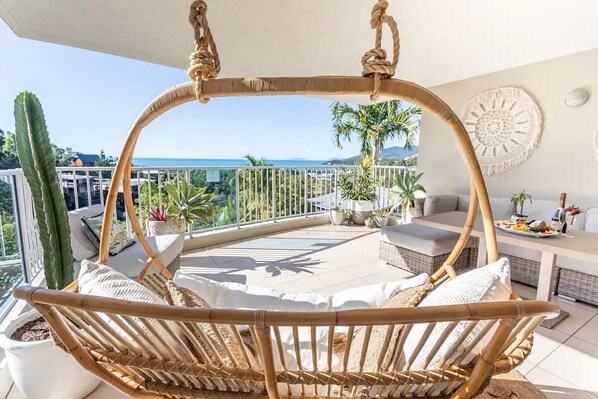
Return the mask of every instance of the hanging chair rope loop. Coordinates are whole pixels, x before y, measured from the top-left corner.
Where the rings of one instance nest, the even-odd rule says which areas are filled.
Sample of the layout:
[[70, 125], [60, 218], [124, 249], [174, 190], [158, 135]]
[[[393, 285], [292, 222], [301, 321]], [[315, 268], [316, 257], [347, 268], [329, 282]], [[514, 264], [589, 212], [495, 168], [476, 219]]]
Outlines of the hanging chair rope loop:
[[202, 94], [202, 82], [208, 80], [216, 78], [220, 72], [221, 66], [218, 51], [207, 20], [207, 3], [203, 0], [195, 0], [190, 7], [189, 21], [194, 30], [195, 42], [195, 48], [189, 57], [190, 61], [188, 72], [189, 77], [195, 81], [195, 88], [197, 99], [202, 103], [206, 103], [210, 100]]
[[[372, 29], [376, 29], [375, 47], [365, 52], [361, 60], [363, 68], [362, 77], [374, 77], [374, 87], [370, 98], [374, 101], [378, 99], [380, 92], [380, 83], [382, 78], [388, 78], [394, 76], [398, 62], [400, 51], [400, 44], [398, 27], [394, 18], [386, 14], [388, 6], [388, 1], [384, 0], [379, 0], [373, 7], [370, 22]], [[382, 28], [384, 24], [388, 25], [392, 34], [393, 46], [393, 55], [392, 62], [386, 59], [387, 55], [386, 51], [382, 48]]]

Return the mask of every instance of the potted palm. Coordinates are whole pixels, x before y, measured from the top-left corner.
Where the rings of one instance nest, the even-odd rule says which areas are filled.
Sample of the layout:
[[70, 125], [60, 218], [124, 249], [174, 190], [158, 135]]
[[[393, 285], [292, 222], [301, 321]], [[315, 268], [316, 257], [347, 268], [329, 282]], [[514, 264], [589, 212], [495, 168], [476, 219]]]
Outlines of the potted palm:
[[411, 222], [412, 215], [411, 210], [415, 200], [416, 200], [416, 193], [421, 192], [425, 193], [426, 191], [424, 187], [418, 183], [424, 173], [416, 174], [407, 170], [403, 170], [397, 174], [394, 185], [391, 189], [387, 196], [388, 200], [393, 202], [393, 210], [401, 206], [402, 214], [402, 222], [403, 224]]
[[[44, 270], [47, 287], [51, 289], [63, 289], [74, 280], [73, 261], [67, 210], [62, 191], [57, 180], [54, 157], [41, 105], [36, 96], [27, 91], [19, 95], [15, 101], [15, 114], [17, 151], [24, 174], [31, 189], [40, 241], [43, 249]], [[71, 356], [57, 346], [51, 336], [49, 327], [37, 310], [31, 310], [11, 321], [0, 333], [0, 346], [5, 352], [8, 367], [15, 384], [26, 397], [32, 399], [60, 398], [67, 399], [79, 399], [85, 397], [99, 385], [100, 381], [85, 369]]]
[[166, 212], [172, 219], [181, 225], [184, 231], [192, 231], [194, 223], [198, 221], [206, 224], [215, 214], [214, 209], [211, 202], [214, 197], [214, 193], [206, 193], [207, 187], [196, 188], [185, 180], [180, 183], [180, 188], [172, 184], [165, 185], [165, 189], [168, 195], [168, 204], [166, 208]]
[[511, 201], [514, 207], [513, 212], [511, 219], [516, 220], [527, 220], [528, 216], [524, 214], [524, 208], [525, 202], [529, 201], [531, 205], [533, 197], [529, 194], [523, 190], [519, 193], [511, 195]]
[[374, 207], [373, 203], [377, 198], [376, 193], [375, 182], [370, 171], [370, 167], [358, 166], [349, 171], [343, 169], [339, 179], [339, 185], [342, 199], [348, 200], [353, 222], [357, 224], [364, 224], [366, 218], [372, 214]]

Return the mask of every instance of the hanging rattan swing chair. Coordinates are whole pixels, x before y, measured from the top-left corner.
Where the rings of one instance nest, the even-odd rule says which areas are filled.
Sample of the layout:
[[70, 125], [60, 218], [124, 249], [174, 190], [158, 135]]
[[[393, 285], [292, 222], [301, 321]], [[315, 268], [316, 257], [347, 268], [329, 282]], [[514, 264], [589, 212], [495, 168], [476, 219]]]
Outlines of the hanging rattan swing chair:
[[[508, 372], [521, 364], [531, 349], [533, 331], [544, 318], [556, 316], [558, 310], [551, 302], [523, 301], [514, 294], [510, 301], [447, 306], [301, 313], [295, 312], [269, 312], [261, 310], [199, 309], [144, 304], [78, 294], [76, 283], [63, 292], [27, 287], [18, 288], [14, 296], [26, 300], [44, 316], [65, 347], [83, 367], [125, 394], [135, 398], [288, 398], [397, 397], [471, 398], [492, 375]], [[195, 31], [196, 48], [191, 58], [189, 73], [193, 81], [169, 89], [152, 101], [137, 119], [130, 132], [117, 164], [106, 203], [103, 226], [111, 226], [119, 187], [122, 183], [128, 216], [133, 228], [150, 259], [138, 280], [157, 293], [161, 293], [164, 282], [173, 276], [147, 244], [133, 206], [130, 181], [133, 152], [142, 129], [168, 110], [196, 99], [203, 103], [214, 97], [280, 95], [370, 95], [374, 101], [381, 95], [407, 101], [429, 110], [450, 127], [464, 155], [471, 177], [471, 200], [466, 223], [456, 246], [441, 269], [432, 276], [432, 282], [437, 286], [457, 276], [452, 266], [468, 241], [479, 206], [484, 224], [489, 262], [498, 260], [497, 244], [488, 194], [472, 145], [462, 123], [449, 106], [428, 90], [413, 83], [392, 78], [399, 56], [398, 30], [394, 20], [386, 14], [387, 1], [381, 0], [373, 7], [371, 25], [376, 31], [375, 46], [362, 57], [363, 77], [230, 78], [214, 80], [220, 69], [218, 54], [206, 20], [207, 5], [202, 0], [192, 3], [190, 19]], [[184, 357], [170, 348], [166, 354], [151, 342], [165, 342], [155, 329], [140, 329], [138, 324], [151, 325], [150, 321], [162, 325], [163, 331], [174, 337], [171, 326], [176, 325], [191, 342], [195, 339], [189, 329], [208, 323], [219, 341], [224, 342], [220, 332], [223, 327], [243, 346], [236, 327], [246, 325], [257, 343], [259, 361], [250, 361], [247, 349], [236, 355], [226, 350], [233, 364], [202, 362], [189, 350]], [[429, 360], [458, 322], [468, 324], [438, 366], [414, 369], [409, 361], [399, 369], [394, 361], [384, 367], [363, 368], [372, 328], [384, 328], [386, 338], [380, 351], [400, 353], [409, 329], [416, 324], [428, 325], [415, 350], [415, 357], [424, 346], [430, 348]], [[283, 356], [275, 360], [275, 352], [282, 353], [280, 330], [290, 328], [296, 343], [298, 329], [328, 330], [327, 368], [315, 370], [303, 367], [300, 355], [296, 365], [286, 364]], [[360, 328], [366, 329], [359, 369], [349, 371], [346, 367], [352, 344], [348, 338], [340, 369], [332, 369], [332, 338], [339, 327], [348, 328], [350, 333]], [[480, 354], [467, 364], [448, 360], [476, 326], [485, 326], [474, 341], [458, 359], [463, 359], [475, 344], [484, 340], [485, 345]], [[388, 25], [393, 37], [393, 59], [389, 62], [381, 46], [382, 26]], [[99, 260], [108, 265], [110, 227], [102, 230]], [[311, 346], [295, 346], [296, 354], [307, 350], [315, 360], [316, 349], [313, 341]], [[223, 359], [213, 348], [205, 348], [204, 359]], [[392, 349], [389, 338], [395, 329], [405, 326]], [[435, 325], [445, 325], [441, 336], [430, 334]], [[122, 338], [122, 330], [129, 331], [129, 340]]]

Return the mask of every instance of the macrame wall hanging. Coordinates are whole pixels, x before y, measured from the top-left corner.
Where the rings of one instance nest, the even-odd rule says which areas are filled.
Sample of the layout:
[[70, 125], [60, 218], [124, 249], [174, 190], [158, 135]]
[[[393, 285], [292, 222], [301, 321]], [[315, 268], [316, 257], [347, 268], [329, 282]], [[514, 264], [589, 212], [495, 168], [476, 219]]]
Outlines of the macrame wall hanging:
[[521, 89], [513, 87], [504, 87], [486, 91], [469, 100], [462, 110], [462, 120], [470, 137], [483, 173], [488, 176], [501, 175], [510, 170], [515, 168], [529, 158], [540, 141], [542, 128], [542, 115], [540, 109], [531, 97]]

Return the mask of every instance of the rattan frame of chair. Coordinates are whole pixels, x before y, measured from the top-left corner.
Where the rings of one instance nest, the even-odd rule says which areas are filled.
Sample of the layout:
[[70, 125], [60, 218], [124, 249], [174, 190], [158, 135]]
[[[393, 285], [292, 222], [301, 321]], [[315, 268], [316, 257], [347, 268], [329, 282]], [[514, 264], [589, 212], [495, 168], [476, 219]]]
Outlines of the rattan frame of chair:
[[[138, 398], [157, 398], [168, 397], [201, 398], [264, 397], [263, 393], [234, 392], [248, 380], [262, 381], [270, 399], [281, 399], [277, 383], [304, 388], [309, 384], [322, 385], [320, 397], [334, 397], [334, 390], [350, 388], [353, 396], [367, 396], [370, 389], [377, 386], [394, 387], [386, 396], [410, 394], [429, 395], [440, 388], [439, 396], [463, 399], [471, 397], [492, 374], [507, 372], [521, 363], [531, 348], [533, 331], [544, 318], [556, 316], [558, 309], [550, 302], [522, 301], [514, 294], [511, 301], [408, 309], [376, 309], [335, 312], [308, 313], [229, 310], [202, 310], [143, 304], [76, 294], [76, 283], [63, 292], [24, 287], [15, 290], [15, 297], [26, 300], [41, 312], [71, 354], [87, 369], [126, 394]], [[342, 371], [325, 370], [307, 371], [300, 366], [296, 371], [288, 369], [281, 358], [282, 368], [275, 368], [273, 344], [281, 349], [279, 327], [292, 326], [295, 339], [299, 328], [328, 327], [331, 338], [337, 326], [349, 326], [349, 336], [358, 327], [387, 326], [386, 337], [398, 324], [405, 327], [399, 340], [401, 347], [413, 323], [427, 323], [431, 326], [447, 321], [444, 337], [461, 321], [469, 324], [459, 340], [464, 340], [477, 323], [489, 319], [482, 335], [488, 335], [489, 342], [471, 366], [461, 367], [459, 363], [465, 354], [459, 356], [456, 363], [448, 359], [436, 370], [370, 370], [363, 370], [363, 362], [358, 372], [347, 371], [346, 366], [351, 347], [349, 341]], [[173, 359], [142, 342], [133, 347], [101, 320], [99, 313], [105, 313], [118, 324], [135, 328], [135, 319], [169, 320], [180, 326], [184, 322], [224, 325], [233, 331], [236, 325], [248, 325], [258, 341], [263, 368], [218, 367], [173, 355]], [[456, 276], [451, 265], [461, 252], [470, 235], [479, 204], [485, 229], [489, 261], [497, 260], [498, 254], [492, 214], [484, 180], [470, 140], [463, 125], [448, 105], [428, 90], [413, 83], [394, 79], [386, 79], [381, 82], [381, 95], [402, 99], [429, 110], [450, 126], [465, 156], [471, 179], [471, 200], [466, 223], [459, 239], [447, 262], [432, 278], [436, 285]], [[116, 167], [106, 203], [104, 225], [110, 227], [120, 183], [124, 182], [126, 206], [132, 227], [151, 258], [138, 279], [159, 294], [163, 282], [172, 276], [148, 246], [133, 209], [129, 181], [134, 148], [143, 128], [168, 110], [197, 98], [192, 82], [169, 89], [152, 101], [137, 119], [128, 137]], [[203, 82], [203, 95], [208, 97], [275, 95], [329, 95], [370, 94], [373, 79], [360, 77], [309, 77], [305, 78], [276, 78], [222, 79]], [[110, 228], [103, 229], [99, 257], [101, 263], [107, 264]], [[418, 352], [432, 334], [428, 327], [418, 346]], [[216, 389], [216, 381], [229, 381], [224, 388]], [[332, 349], [330, 341], [327, 363], [331, 364]], [[440, 348], [440, 341], [432, 343], [436, 352]], [[370, 334], [364, 342], [366, 351]], [[494, 323], [498, 326], [495, 330], [489, 329]], [[389, 350], [387, 338], [384, 350]]]

